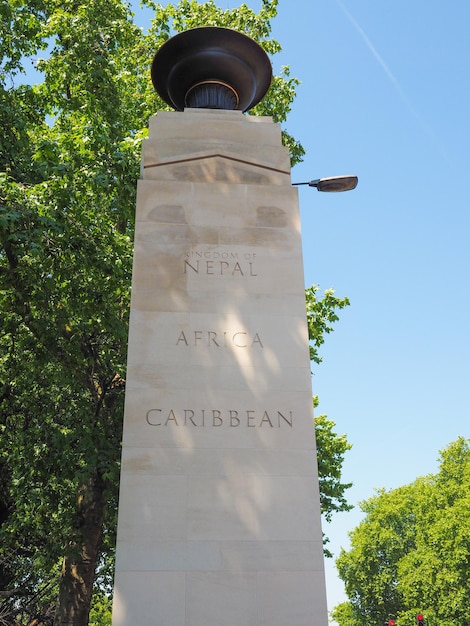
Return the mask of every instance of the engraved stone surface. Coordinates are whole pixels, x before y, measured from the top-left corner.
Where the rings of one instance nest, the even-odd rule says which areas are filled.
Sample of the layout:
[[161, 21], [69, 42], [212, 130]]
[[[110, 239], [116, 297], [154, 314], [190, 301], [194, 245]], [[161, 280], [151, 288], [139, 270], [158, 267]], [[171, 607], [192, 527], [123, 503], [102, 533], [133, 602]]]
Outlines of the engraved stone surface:
[[297, 190], [291, 186], [288, 152], [281, 144], [280, 128], [268, 118], [249, 117], [237, 111], [187, 110], [183, 112], [162, 112], [150, 120], [150, 135], [143, 148], [142, 175], [138, 189], [118, 530], [113, 626], [328, 626], [309, 358]]

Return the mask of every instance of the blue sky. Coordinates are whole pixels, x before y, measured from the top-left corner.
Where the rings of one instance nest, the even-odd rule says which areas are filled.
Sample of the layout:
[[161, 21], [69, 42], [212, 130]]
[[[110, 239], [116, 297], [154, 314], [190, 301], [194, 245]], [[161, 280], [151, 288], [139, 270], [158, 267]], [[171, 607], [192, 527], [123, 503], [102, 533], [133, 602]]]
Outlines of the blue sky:
[[[308, 187], [300, 190], [306, 284], [319, 283], [322, 288], [334, 287], [339, 296], [347, 295], [352, 302], [323, 348], [324, 363], [315, 370], [313, 388], [320, 398], [320, 411], [328, 414], [353, 445], [344, 465], [344, 480], [354, 482], [348, 498], [354, 504], [373, 495], [375, 488], [394, 488], [437, 470], [439, 451], [460, 435], [470, 437], [468, 398], [470, 337], [469, 320], [469, 233], [470, 125], [469, 120], [470, 50], [468, 39], [470, 4], [465, 0], [443, 3], [436, 0], [393, 1], [347, 0], [281, 0], [278, 18], [274, 21], [274, 33], [283, 46], [283, 60], [303, 82], [286, 127], [307, 147], [305, 162], [293, 170], [294, 181], [342, 173], [355, 173], [360, 177], [357, 190], [343, 194], [320, 194]], [[338, 515], [325, 529], [335, 555], [348, 546], [348, 534], [362, 518], [357, 506], [351, 513]], [[329, 609], [345, 598], [332, 561], [326, 565]]]
[[[329, 175], [356, 173], [360, 180], [356, 190], [342, 194], [324, 194], [307, 187], [300, 188], [306, 287], [318, 283], [322, 289], [333, 287], [339, 296], [348, 296], [352, 302], [323, 347], [324, 363], [314, 370], [313, 389], [320, 398], [319, 413], [326, 413], [354, 446], [345, 459], [343, 479], [355, 483], [348, 496], [352, 505], [373, 495], [376, 488], [395, 488], [437, 470], [439, 451], [459, 436], [470, 437], [468, 398], [470, 337], [469, 236], [470, 125], [469, 120], [470, 63], [470, 3], [466, 0], [393, 0], [280, 0], [278, 17], [273, 21], [273, 33], [284, 49], [272, 59], [275, 73], [286, 63], [302, 82], [285, 128], [302, 142], [307, 151], [304, 163], [293, 168], [293, 180], [298, 182]], [[325, 528], [335, 555], [348, 546], [348, 534], [362, 519], [358, 506], [352, 512], [337, 515]], [[327, 587], [329, 608], [346, 599], [332, 560], [327, 563]], [[238, 6], [239, 2], [217, 2], [223, 8]], [[258, 11], [261, 2], [253, 0], [246, 3]], [[145, 15], [137, 10], [139, 23], [145, 24]]]

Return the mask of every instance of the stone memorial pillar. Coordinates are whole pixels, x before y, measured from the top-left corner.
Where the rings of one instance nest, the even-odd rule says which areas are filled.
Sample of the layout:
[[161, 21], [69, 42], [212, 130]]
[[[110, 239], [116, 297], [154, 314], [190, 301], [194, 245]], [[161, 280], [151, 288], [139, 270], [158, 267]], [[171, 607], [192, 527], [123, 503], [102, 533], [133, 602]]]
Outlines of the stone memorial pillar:
[[159, 112], [150, 122], [149, 140], [144, 141], [141, 178], [138, 190], [118, 531], [113, 626], [327, 626], [327, 616], [307, 326], [297, 190], [291, 186], [288, 150], [281, 145], [281, 130], [270, 118], [247, 116], [237, 110], [186, 109], [182, 112]]

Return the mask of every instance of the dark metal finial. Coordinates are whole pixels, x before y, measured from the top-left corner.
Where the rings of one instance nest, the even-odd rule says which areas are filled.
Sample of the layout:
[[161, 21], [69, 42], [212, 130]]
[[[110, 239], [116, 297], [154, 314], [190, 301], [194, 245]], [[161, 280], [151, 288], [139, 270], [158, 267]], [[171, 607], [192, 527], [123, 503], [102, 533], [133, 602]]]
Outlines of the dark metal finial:
[[237, 110], [246, 111], [256, 105], [264, 96], [269, 88], [272, 78], [272, 69], [268, 56], [257, 43], [246, 35], [230, 29], [215, 27], [203, 27], [189, 30], [178, 34], [168, 40], [157, 52], [152, 63], [151, 73], [153, 85], [160, 96], [167, 104], [180, 111], [186, 107]]

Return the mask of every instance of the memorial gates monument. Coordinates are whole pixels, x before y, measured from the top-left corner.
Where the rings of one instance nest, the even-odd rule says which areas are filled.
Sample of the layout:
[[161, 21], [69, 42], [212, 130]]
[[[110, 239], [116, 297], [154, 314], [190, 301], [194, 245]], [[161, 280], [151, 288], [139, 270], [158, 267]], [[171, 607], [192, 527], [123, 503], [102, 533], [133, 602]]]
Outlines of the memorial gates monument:
[[261, 99], [271, 83], [271, 65], [264, 51], [247, 36], [227, 29], [211, 27], [187, 31], [168, 40], [155, 56], [151, 73], [157, 93], [176, 110], [162, 111], [150, 120], [149, 138], [144, 142], [137, 205], [113, 616], [113, 626], [328, 626], [301, 240], [297, 189], [291, 185], [289, 151], [281, 145], [281, 128], [268, 118], [243, 115]]

